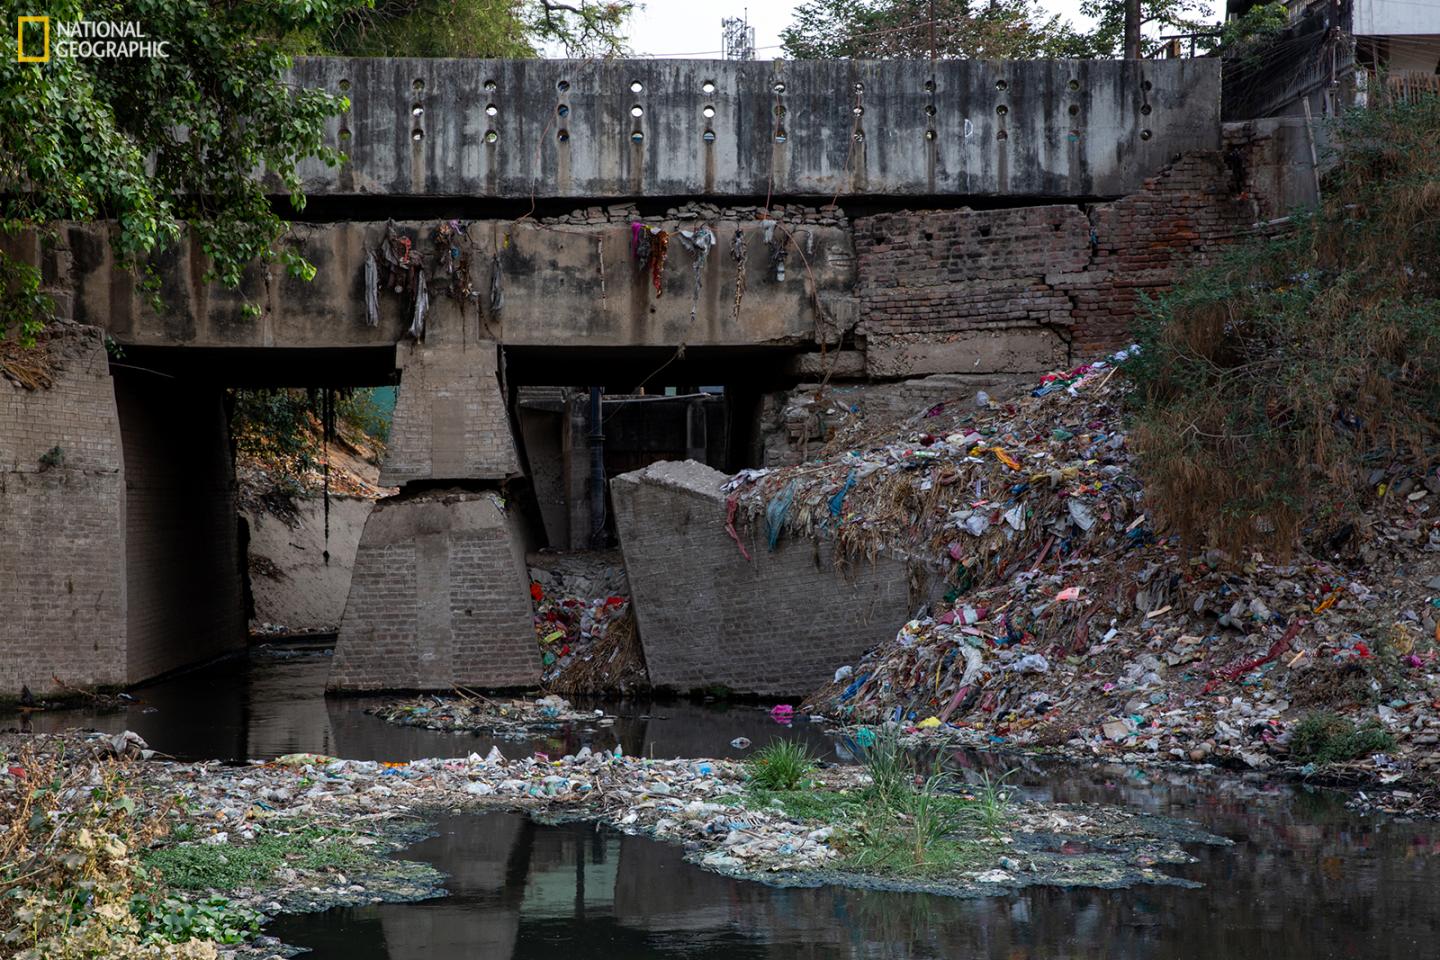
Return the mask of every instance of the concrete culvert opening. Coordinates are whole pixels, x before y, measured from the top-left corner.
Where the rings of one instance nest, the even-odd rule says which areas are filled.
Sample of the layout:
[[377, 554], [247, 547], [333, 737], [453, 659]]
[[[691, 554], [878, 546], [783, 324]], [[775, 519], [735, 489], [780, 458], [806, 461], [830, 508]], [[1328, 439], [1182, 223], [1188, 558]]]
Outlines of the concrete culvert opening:
[[124, 350], [110, 362], [123, 452], [126, 683], [142, 681], [260, 643], [294, 640], [332, 642], [342, 617], [359, 539], [374, 501], [395, 491], [378, 483], [395, 398], [394, 348], [276, 350], [134, 347]]

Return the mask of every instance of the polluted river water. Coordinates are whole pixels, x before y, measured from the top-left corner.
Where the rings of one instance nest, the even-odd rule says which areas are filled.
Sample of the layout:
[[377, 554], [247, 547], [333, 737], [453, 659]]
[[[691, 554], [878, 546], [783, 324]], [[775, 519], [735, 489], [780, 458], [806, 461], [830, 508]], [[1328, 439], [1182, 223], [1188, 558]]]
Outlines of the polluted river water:
[[[434, 865], [448, 877], [445, 898], [282, 916], [265, 931], [321, 960], [444, 960], [575, 956], [603, 960], [630, 958], [1048, 958], [1261, 958], [1265, 960], [1440, 956], [1440, 912], [1433, 908], [1440, 881], [1440, 824], [1356, 814], [1345, 808], [1343, 795], [1253, 776], [1118, 764], [1087, 766], [955, 753], [950, 759], [957, 769], [1020, 767], [1009, 781], [1037, 800], [1115, 804], [1196, 822], [1235, 844], [1191, 849], [1198, 862], [1171, 870], [1201, 887], [1143, 886], [1117, 890], [1035, 887], [1004, 896], [969, 899], [837, 888], [781, 889], [715, 874], [683, 861], [681, 847], [584, 823], [544, 825], [514, 813], [443, 816], [434, 833], [399, 855]], [[80, 726], [109, 731], [133, 729], [159, 750], [183, 759], [260, 759], [304, 751], [381, 761], [457, 755], [497, 745], [508, 755], [573, 752], [587, 741], [579, 734], [504, 741], [389, 725], [364, 712], [379, 700], [324, 698], [327, 657], [311, 654], [234, 660], [135, 691], [136, 702], [114, 711], [76, 710], [32, 715], [24, 720], [37, 733]], [[742, 736], [761, 746], [775, 736], [805, 739], [824, 759], [845, 760], [845, 749], [812, 724], [779, 727], [761, 708], [676, 702], [605, 704], [617, 724], [594, 735], [594, 747], [618, 742], [627, 753], [660, 756], [741, 756], [729, 741]], [[22, 723], [0, 716], [0, 728]]]

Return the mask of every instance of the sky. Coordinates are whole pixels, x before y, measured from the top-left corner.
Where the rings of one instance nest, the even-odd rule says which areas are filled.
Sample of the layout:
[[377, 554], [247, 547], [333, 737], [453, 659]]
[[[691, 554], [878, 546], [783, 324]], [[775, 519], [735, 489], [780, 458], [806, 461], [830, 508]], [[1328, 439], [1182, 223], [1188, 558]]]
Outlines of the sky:
[[[789, 24], [793, 10], [801, 0], [709, 0], [645, 0], [644, 8], [633, 15], [630, 22], [630, 44], [636, 56], [671, 57], [684, 54], [699, 59], [720, 57], [722, 17], [748, 15], [750, 24], [756, 28], [757, 59], [773, 59], [779, 56], [780, 31]], [[1060, 14], [1078, 25], [1084, 24], [1079, 12], [1080, 0], [1041, 0], [1041, 5], [1048, 11]]]

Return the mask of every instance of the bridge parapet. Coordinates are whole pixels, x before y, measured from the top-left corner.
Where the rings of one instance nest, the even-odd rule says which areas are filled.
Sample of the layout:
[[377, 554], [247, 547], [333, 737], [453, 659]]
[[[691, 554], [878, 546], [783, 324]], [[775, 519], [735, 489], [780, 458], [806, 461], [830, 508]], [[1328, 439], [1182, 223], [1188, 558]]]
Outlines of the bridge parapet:
[[703, 195], [716, 197], [905, 195], [910, 196], [1098, 197], [1128, 194], [1180, 153], [1220, 147], [1220, 62], [1202, 59], [1151, 61], [757, 61], [615, 60], [609, 61], [302, 58], [293, 68], [295, 82], [348, 95], [352, 109], [331, 121], [327, 135], [351, 160], [337, 169], [313, 162], [303, 169], [309, 194], [495, 198], [614, 198]]

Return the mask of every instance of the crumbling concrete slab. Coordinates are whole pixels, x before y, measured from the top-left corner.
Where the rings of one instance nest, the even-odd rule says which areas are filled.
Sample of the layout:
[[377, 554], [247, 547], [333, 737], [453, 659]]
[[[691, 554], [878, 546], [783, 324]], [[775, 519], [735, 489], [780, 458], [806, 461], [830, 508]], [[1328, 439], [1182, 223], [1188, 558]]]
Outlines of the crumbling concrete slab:
[[829, 544], [784, 540], [771, 552], [760, 530], [740, 530], [739, 535], [752, 559], [747, 559], [726, 531], [725, 475], [699, 462], [662, 462], [611, 479], [611, 494], [651, 681], [657, 686], [685, 691], [722, 685], [737, 693], [777, 696], [807, 694], [842, 664], [852, 662], [908, 616], [908, 586], [903, 564], [887, 559], [840, 571], [835, 566]]
[[540, 676], [539, 652], [534, 633], [523, 544], [495, 493], [448, 490], [378, 501], [367, 520], [360, 541], [328, 685], [330, 690], [351, 691], [390, 689], [445, 690], [458, 685], [482, 688], [536, 686]]
[[[330, 121], [330, 137], [347, 128], [346, 165], [327, 166], [315, 158], [298, 165], [305, 192], [311, 196], [570, 197], [603, 200], [641, 196], [963, 196], [1108, 197], [1130, 192], [1178, 152], [1220, 146], [1220, 62], [1205, 58], [1146, 60], [828, 60], [507, 60], [374, 58], [298, 58], [290, 74], [295, 85], [346, 93], [350, 110]], [[780, 105], [787, 137], [776, 138]], [[267, 179], [275, 193], [289, 192], [272, 175]], [[557, 127], [557, 102], [569, 108]]]

